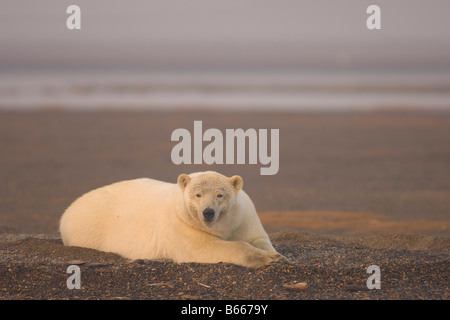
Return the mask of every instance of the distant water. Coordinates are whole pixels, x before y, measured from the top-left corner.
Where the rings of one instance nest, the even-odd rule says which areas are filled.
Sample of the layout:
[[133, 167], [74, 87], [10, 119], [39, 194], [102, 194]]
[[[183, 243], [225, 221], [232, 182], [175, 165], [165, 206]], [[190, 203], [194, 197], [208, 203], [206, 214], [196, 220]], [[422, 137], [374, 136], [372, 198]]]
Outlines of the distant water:
[[125, 109], [160, 109], [167, 110], [190, 109], [273, 110], [308, 110], [331, 111], [392, 109], [450, 110], [450, 73], [440, 72], [375, 73], [371, 72], [259, 72], [255, 73], [235, 72], [205, 72], [201, 73], [187, 72], [158, 72], [146, 74], [122, 72], [118, 73], [66, 73], [0, 74], [0, 110], [30, 110], [51, 109], [74, 110]]

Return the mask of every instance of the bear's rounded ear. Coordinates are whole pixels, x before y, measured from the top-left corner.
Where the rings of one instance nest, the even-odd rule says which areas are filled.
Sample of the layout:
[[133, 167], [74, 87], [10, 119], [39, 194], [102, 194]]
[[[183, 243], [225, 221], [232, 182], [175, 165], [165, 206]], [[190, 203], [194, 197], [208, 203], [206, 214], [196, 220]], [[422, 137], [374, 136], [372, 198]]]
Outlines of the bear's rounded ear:
[[240, 176], [236, 175], [229, 178], [230, 185], [231, 184], [236, 191], [240, 190], [242, 188], [243, 184], [243, 180]]
[[187, 185], [191, 179], [187, 174], [182, 174], [178, 176], [177, 182], [180, 187], [184, 190]]

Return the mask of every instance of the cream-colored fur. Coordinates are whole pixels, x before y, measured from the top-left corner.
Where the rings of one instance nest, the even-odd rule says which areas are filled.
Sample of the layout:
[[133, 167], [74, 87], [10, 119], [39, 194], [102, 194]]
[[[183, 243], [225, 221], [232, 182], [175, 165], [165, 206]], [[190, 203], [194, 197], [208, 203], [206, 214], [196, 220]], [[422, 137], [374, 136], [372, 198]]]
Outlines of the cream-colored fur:
[[[235, 176], [228, 178], [218, 173], [209, 171], [189, 175], [183, 174], [178, 177], [178, 182], [174, 184], [145, 178], [119, 182], [89, 192], [78, 199], [66, 210], [61, 219], [60, 228], [62, 239], [65, 245], [85, 247], [118, 254], [129, 259], [169, 259], [179, 263], [184, 262], [212, 263], [225, 262], [255, 268], [274, 262], [287, 259], [276, 252], [261, 224], [251, 199], [241, 188], [243, 182], [241, 177]], [[204, 213], [205, 209], [214, 210], [214, 217], [208, 220]]]

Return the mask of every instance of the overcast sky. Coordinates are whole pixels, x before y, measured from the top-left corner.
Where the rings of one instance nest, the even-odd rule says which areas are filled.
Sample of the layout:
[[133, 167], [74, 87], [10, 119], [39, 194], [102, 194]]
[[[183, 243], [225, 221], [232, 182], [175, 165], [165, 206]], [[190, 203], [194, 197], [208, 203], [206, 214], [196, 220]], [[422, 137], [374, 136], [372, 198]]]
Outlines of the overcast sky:
[[[75, 0], [71, 1], [55, 0], [0, 0], [0, 70], [54, 69], [63, 68], [92, 68], [211, 67], [286, 67], [349, 67], [450, 68], [450, 0], [326, 0], [176, 0], [121, 0]], [[70, 31], [66, 27], [66, 9], [72, 3], [81, 7], [81, 30]], [[381, 6], [381, 30], [370, 31], [366, 28], [367, 8], [371, 3]]]

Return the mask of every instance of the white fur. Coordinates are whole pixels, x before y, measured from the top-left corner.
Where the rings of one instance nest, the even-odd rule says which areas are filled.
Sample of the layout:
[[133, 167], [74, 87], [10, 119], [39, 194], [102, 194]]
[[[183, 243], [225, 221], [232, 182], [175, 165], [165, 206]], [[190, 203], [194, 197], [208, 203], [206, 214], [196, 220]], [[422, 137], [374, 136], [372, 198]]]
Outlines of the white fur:
[[[65, 245], [85, 247], [118, 254], [129, 259], [169, 259], [179, 263], [184, 262], [213, 263], [223, 262], [232, 263], [248, 267], [259, 267], [284, 258], [275, 251], [261, 224], [251, 199], [241, 188], [243, 180], [237, 176], [229, 178], [215, 172], [205, 172], [188, 175], [180, 175], [177, 184], [169, 183], [145, 178], [119, 182], [88, 192], [76, 200], [63, 214], [60, 224], [60, 232]], [[212, 222], [205, 222], [201, 213], [206, 207], [215, 209], [217, 213]], [[202, 197], [196, 197], [194, 192], [201, 193]], [[222, 193], [223, 197], [218, 198], [217, 193]]]

